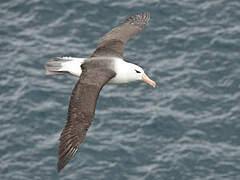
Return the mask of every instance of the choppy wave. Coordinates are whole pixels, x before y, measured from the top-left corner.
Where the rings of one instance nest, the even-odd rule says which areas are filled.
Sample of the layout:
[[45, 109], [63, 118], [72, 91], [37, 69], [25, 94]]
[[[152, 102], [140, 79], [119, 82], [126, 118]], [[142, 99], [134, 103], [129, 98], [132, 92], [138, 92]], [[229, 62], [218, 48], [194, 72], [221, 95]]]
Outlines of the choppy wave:
[[[160, 1], [156, 0], [146, 1], [142, 0], [118, 1], [109, 0], [101, 1], [42, 1], [38, 0], [32, 1], [20, 0], [18, 1], [1, 1], [0, 6], [0, 56], [1, 62], [0, 75], [0, 119], [1, 123], [0, 128], [0, 179], [79, 179], [178, 179], [204, 180], [219, 179], [234, 180], [240, 178], [240, 125], [239, 121], [240, 97], [239, 87], [240, 61], [240, 43], [239, 2], [234, 0], [194, 1]], [[72, 56], [83, 57], [88, 56], [93, 52], [99, 38], [109, 30], [134, 13], [147, 10], [151, 12], [151, 23], [146, 29], [128, 43], [124, 54], [134, 63], [140, 64], [158, 85], [154, 90], [141, 82], [119, 86], [106, 86], [102, 91], [97, 106], [95, 119], [86, 139], [75, 157], [62, 173], [58, 174], [56, 168], [58, 141], [59, 135], [66, 121], [68, 101], [77, 78], [66, 76], [45, 76], [44, 65], [49, 58], [55, 56]]]

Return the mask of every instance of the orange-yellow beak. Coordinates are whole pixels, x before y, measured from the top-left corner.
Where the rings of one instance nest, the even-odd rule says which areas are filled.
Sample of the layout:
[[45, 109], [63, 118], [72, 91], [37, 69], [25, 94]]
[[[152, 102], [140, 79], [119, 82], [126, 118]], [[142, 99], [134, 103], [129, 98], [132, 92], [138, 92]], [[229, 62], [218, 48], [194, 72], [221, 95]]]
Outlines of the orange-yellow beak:
[[142, 80], [155, 88], [156, 86], [156, 82], [155, 82], [149, 78], [146, 74], [143, 74], [142, 76]]

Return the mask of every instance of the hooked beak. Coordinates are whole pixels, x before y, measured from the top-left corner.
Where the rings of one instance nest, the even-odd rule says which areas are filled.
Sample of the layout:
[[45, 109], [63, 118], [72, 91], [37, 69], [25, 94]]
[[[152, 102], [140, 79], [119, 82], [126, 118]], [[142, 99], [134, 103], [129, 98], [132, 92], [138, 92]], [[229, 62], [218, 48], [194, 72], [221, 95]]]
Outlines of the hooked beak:
[[156, 86], [156, 82], [155, 82], [149, 78], [146, 74], [143, 74], [142, 76], [142, 80], [155, 88]]

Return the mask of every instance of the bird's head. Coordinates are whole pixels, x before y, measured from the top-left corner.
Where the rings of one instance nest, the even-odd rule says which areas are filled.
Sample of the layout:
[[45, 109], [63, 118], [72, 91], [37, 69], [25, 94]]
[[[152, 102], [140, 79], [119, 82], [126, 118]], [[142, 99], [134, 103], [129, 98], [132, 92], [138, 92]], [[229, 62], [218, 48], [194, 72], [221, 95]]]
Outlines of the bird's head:
[[155, 82], [148, 77], [145, 73], [143, 69], [137, 65], [130, 63], [129, 64], [131, 73], [128, 74], [131, 76], [131, 79], [136, 80], [141, 80], [145, 82], [154, 87], [156, 87], [156, 82]]

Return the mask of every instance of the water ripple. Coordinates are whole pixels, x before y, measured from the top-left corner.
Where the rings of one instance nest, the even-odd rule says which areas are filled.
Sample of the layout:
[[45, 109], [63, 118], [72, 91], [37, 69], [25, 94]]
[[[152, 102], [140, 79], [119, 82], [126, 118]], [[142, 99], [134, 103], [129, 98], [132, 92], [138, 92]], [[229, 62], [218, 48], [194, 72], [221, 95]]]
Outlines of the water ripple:
[[[63, 1], [19, 0], [19, 1], [1, 1], [0, 57], [1, 61], [0, 75], [0, 102], [1, 106], [0, 115], [1, 124], [0, 129], [0, 152], [1, 156], [0, 179], [82, 179], [185, 179], [198, 180], [202, 179], [211, 180], [239, 179], [240, 163], [239, 135], [240, 130], [239, 75], [240, 71], [239, 56], [239, 36], [240, 32], [239, 15], [240, 2], [234, 0], [196, 1], [161, 1], [157, 0], [143, 1], [132, 0], [128, 1], [97, 0], [91, 1]], [[157, 88], [154, 89], [142, 83], [134, 83], [120, 86], [116, 85], [104, 87], [99, 98], [95, 118], [86, 138], [75, 157], [62, 173], [58, 174], [56, 169], [58, 145], [58, 138], [66, 121], [69, 98], [77, 78], [66, 76], [45, 76], [44, 64], [50, 58], [56, 56], [73, 56], [84, 57], [88, 56], [93, 52], [100, 37], [114, 26], [118, 25], [129, 15], [146, 10], [151, 11], [151, 20], [150, 25], [128, 43], [125, 50], [126, 59], [143, 67], [146, 73], [157, 82]]]

